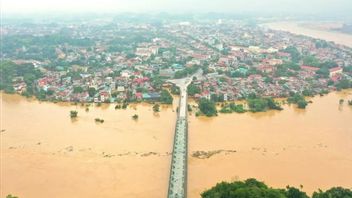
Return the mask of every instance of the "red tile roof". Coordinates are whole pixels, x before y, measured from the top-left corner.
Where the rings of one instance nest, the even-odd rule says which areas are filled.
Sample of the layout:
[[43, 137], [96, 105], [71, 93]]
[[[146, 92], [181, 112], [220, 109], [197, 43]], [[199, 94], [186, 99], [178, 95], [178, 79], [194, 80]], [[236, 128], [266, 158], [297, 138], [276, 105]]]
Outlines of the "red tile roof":
[[342, 72], [343, 68], [338, 66], [339, 67], [336, 67], [329, 69], [329, 72], [333, 72], [340, 71], [341, 70]]
[[301, 69], [305, 70], [314, 71], [320, 70], [319, 69], [319, 68], [311, 66], [303, 65], [302, 64]]

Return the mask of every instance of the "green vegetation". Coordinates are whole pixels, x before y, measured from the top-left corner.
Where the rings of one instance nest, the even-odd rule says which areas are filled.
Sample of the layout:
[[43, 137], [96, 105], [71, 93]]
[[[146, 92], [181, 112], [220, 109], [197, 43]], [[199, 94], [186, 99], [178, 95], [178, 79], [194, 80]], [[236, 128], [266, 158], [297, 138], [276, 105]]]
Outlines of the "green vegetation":
[[316, 48], [325, 48], [329, 47], [328, 42], [324, 40], [319, 40], [319, 39], [315, 41], [315, 44]]
[[305, 96], [314, 96], [314, 94], [312, 90], [305, 89], [304, 91], [303, 89], [302, 95]]
[[164, 82], [164, 81], [163, 77], [158, 76], [154, 76], [150, 78], [152, 86], [156, 88], [158, 90], [160, 90], [161, 89]]
[[[223, 182], [219, 183], [215, 186], [208, 190], [204, 191], [201, 195], [202, 198], [309, 198], [309, 196], [304, 192], [294, 187], [287, 186], [286, 189], [278, 189], [269, 187], [264, 183], [252, 178], [244, 181], [237, 181], [229, 183], [227, 182]], [[352, 198], [352, 190], [340, 187], [334, 187], [324, 192], [318, 189], [318, 192], [314, 192], [312, 198]]]
[[75, 87], [73, 89], [74, 94], [75, 93], [81, 93], [85, 90], [81, 87], [79, 86]]
[[182, 70], [176, 72], [175, 74], [175, 78], [178, 79], [186, 77], [189, 75], [191, 75], [195, 73], [199, 68], [199, 66], [191, 66], [193, 67], [188, 67]]
[[197, 86], [193, 84], [191, 84], [187, 87], [187, 91], [188, 95], [193, 96], [196, 94], [200, 94], [201, 92], [200, 88]]
[[229, 104], [225, 104], [220, 111], [220, 113], [230, 113], [234, 112], [239, 113], [243, 113], [247, 111], [245, 110], [243, 105], [242, 104], [236, 105], [235, 103], [231, 103]]
[[126, 109], [128, 107], [128, 103], [127, 102], [123, 102], [122, 106], [121, 107], [122, 109]]
[[161, 92], [160, 99], [161, 103], [166, 104], [172, 104], [173, 102], [173, 98], [171, 94], [170, 94], [168, 90], [163, 89]]
[[203, 98], [199, 100], [198, 105], [200, 112], [205, 115], [209, 117], [216, 116], [217, 114], [216, 106], [215, 102], [212, 101], [204, 98]]
[[26, 84], [27, 86], [25, 95], [30, 96], [34, 94], [35, 94], [33, 84], [35, 80], [39, 79], [42, 75], [42, 73], [31, 64], [26, 64], [18, 65], [12, 62], [6, 61], [2, 61], [0, 64], [0, 69], [1, 73], [0, 80], [0, 90], [4, 90], [7, 93], [14, 93], [13, 84], [13, 79], [16, 77], [21, 77]]
[[295, 76], [296, 74], [297, 73], [293, 71], [297, 71], [300, 70], [300, 66], [296, 63], [292, 62], [286, 62], [282, 64], [277, 66], [277, 68], [275, 72], [275, 76]]
[[280, 103], [275, 102], [273, 98], [270, 97], [266, 98], [260, 98], [256, 97], [254, 98], [248, 98], [247, 101], [249, 109], [252, 112], [264, 112], [271, 109], [276, 110], [283, 110], [283, 108], [278, 104]]
[[78, 116], [78, 112], [73, 110], [71, 110], [70, 113], [70, 117], [72, 118], [76, 118]]
[[352, 81], [346, 79], [342, 79], [342, 80], [338, 82], [335, 86], [337, 89], [338, 90], [352, 88]]
[[89, 89], [88, 87], [88, 93], [90, 97], [94, 97], [97, 92], [95, 88], [94, 87], [90, 87]]
[[18, 197], [10, 194], [5, 197], [7, 198], [18, 198]]
[[156, 112], [160, 112], [160, 105], [159, 104], [155, 104], [154, 106], [153, 104], [153, 111]]
[[340, 98], [339, 103], [341, 106], [344, 102], [344, 100], [342, 99], [341, 100]]
[[95, 122], [102, 123], [104, 123], [104, 120], [99, 118], [95, 118]]
[[285, 189], [277, 189], [271, 188], [262, 182], [258, 181], [255, 179], [248, 179], [243, 182], [242, 181], [238, 181], [230, 183], [224, 182], [219, 183], [214, 187], [202, 193], [201, 196], [203, 198], [308, 198], [305, 192], [300, 191], [300, 190], [293, 187], [288, 187]]
[[219, 94], [211, 94], [211, 100], [214, 102], [224, 102], [224, 95], [222, 94], [217, 95]]
[[178, 87], [174, 85], [171, 87], [171, 93], [174, 95], [180, 95], [180, 91], [179, 87]]
[[288, 47], [283, 51], [290, 54], [291, 56], [292, 61], [296, 63], [298, 63], [301, 59], [301, 55], [297, 48], [293, 46], [290, 46]]
[[303, 59], [303, 64], [306, 65], [316, 67], [320, 69], [316, 72], [316, 73], [322, 77], [327, 78], [329, 77], [329, 69], [337, 66], [337, 63], [333, 61], [330, 61], [320, 62], [316, 57], [312, 56], [305, 56]]
[[352, 65], [348, 66], [347, 66], [343, 68], [343, 71], [346, 72], [352, 72]]
[[139, 116], [136, 114], [135, 113], [132, 117], [133, 120], [138, 120]]
[[352, 191], [350, 189], [346, 189], [341, 187], [334, 187], [324, 192], [320, 190], [317, 191], [319, 192], [314, 192], [312, 198], [351, 198], [352, 196]]
[[303, 96], [299, 94], [293, 94], [287, 99], [288, 103], [290, 103], [297, 104], [298, 108], [305, 109], [308, 104], [309, 103], [305, 100], [304, 96]]
[[352, 106], [352, 100], [349, 100], [348, 103], [348, 105]]
[[318, 67], [320, 66], [320, 62], [319, 61], [316, 57], [312, 56], [305, 56], [303, 59], [303, 64], [305, 65]]
[[193, 112], [191, 111], [193, 110], [190, 104], [187, 104], [187, 109], [189, 112]]

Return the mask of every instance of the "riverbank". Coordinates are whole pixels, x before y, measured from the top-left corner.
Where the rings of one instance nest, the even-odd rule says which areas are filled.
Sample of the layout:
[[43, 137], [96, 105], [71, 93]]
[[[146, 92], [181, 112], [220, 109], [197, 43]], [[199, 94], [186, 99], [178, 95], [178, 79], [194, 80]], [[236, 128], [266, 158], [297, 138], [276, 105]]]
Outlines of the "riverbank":
[[276, 22], [272, 23], [267, 23], [262, 26], [267, 27], [275, 30], [286, 31], [296, 34], [303, 35], [311, 37], [325, 40], [334, 42], [337, 44], [344, 45], [350, 47], [352, 47], [352, 35], [350, 34], [343, 33], [325, 30], [323, 30], [319, 28], [315, 28], [312, 26], [302, 25], [298, 22]]

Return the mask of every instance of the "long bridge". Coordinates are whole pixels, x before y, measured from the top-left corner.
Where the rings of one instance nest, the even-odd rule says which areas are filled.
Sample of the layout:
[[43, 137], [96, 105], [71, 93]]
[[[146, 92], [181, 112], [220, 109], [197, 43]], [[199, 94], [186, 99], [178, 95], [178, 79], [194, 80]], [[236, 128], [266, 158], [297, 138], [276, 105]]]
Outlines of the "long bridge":
[[195, 75], [201, 76], [201, 71], [198, 71], [197, 74], [187, 78], [168, 81], [174, 84], [180, 88], [180, 98], [178, 111], [178, 115], [176, 123], [174, 139], [172, 157], [170, 173], [168, 193], [168, 198], [187, 198], [187, 169], [188, 147], [188, 132], [187, 109], [188, 111], [187, 102], [187, 88], [190, 83]]

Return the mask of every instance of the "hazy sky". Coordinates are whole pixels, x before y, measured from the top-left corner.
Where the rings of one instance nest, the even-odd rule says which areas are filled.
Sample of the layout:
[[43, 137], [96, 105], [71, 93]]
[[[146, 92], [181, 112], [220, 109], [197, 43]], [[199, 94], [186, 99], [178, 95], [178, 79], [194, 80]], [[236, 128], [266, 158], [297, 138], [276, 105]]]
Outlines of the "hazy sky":
[[83, 12], [87, 11], [92, 12], [147, 12], [151, 11], [180, 12], [231, 12], [229, 13], [243, 12], [286, 13], [284, 12], [295, 13], [317, 13], [322, 14], [327, 13], [331, 14], [335, 13], [342, 14], [352, 14], [352, 0], [0, 0], [3, 13], [26, 13], [59, 12], [63, 11], [70, 12]]

